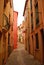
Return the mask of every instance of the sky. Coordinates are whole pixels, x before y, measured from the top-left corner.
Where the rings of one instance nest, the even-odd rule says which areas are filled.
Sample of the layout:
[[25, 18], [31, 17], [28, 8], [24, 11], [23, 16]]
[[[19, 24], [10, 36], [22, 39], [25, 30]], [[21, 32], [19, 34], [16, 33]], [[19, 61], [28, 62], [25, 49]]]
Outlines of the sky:
[[21, 24], [24, 19], [23, 14], [25, 3], [26, 0], [13, 0], [13, 7], [14, 11], [18, 12], [18, 16], [17, 23], [18, 26]]

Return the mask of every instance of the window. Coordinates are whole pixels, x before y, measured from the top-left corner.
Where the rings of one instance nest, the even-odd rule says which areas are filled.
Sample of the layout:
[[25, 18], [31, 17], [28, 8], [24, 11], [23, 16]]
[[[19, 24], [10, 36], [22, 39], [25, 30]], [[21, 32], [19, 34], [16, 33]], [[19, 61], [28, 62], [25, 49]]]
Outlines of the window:
[[30, 0], [30, 7], [32, 11], [32, 0]]
[[32, 44], [34, 40], [33, 38], [33, 34], [32, 36]]
[[39, 2], [37, 1], [39, 0], [35, 0], [35, 3]]
[[33, 12], [31, 15], [31, 28], [33, 31]]
[[39, 30], [41, 31], [41, 33], [43, 44], [44, 42], [44, 30], [43, 29]]
[[9, 0], [4, 0], [4, 8], [5, 8], [8, 1]]
[[38, 1], [35, 6], [35, 10], [36, 20], [36, 24], [38, 27], [39, 21], [39, 17], [38, 6]]
[[38, 38], [38, 34], [37, 32], [35, 36], [36, 38], [36, 49], [39, 49], [39, 42]]
[[8, 33], [8, 46], [10, 43], [10, 33]]
[[14, 0], [4, 0], [4, 7], [5, 9], [7, 2], [8, 4], [8, 1], [10, 2], [10, 6], [12, 7], [13, 1]]
[[11, 31], [13, 31], [13, 24], [11, 27]]

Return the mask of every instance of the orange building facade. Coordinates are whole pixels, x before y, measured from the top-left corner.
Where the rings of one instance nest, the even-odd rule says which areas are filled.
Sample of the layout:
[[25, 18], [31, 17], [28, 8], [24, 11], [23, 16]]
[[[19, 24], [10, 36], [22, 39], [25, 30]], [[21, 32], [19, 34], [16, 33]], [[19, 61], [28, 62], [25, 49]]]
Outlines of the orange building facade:
[[0, 0], [0, 22], [1, 20], [0, 25], [0, 65], [4, 65], [6, 62], [8, 58], [8, 57], [12, 51], [13, 49], [13, 11], [12, 4], [12, 0]]
[[27, 34], [27, 36], [25, 36], [25, 40], [26, 38], [25, 42], [27, 39], [27, 42], [25, 44], [26, 48], [30, 54], [32, 54], [34, 57], [36, 59], [42, 63], [44, 63], [44, 6], [43, 8], [44, 4], [44, 1], [42, 0], [28, 0], [26, 6], [25, 10], [24, 11], [25, 22], [26, 30], [25, 34]]

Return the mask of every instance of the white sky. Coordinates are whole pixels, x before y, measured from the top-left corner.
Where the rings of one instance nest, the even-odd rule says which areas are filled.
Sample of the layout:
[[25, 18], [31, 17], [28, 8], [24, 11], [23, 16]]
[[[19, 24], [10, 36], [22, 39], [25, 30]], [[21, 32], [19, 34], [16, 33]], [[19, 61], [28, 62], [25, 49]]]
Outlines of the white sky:
[[17, 25], [19, 26], [22, 22], [24, 19], [23, 14], [25, 3], [26, 0], [13, 0], [13, 7], [14, 11], [17, 11], [18, 13], [18, 19], [17, 23], [19, 23]]

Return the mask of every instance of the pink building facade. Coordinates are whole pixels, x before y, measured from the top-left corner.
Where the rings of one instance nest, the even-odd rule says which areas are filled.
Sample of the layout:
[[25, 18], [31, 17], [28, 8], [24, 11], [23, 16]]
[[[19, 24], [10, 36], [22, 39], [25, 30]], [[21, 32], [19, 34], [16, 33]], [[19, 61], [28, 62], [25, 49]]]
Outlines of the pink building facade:
[[18, 48], [17, 47], [17, 24], [18, 12], [14, 11], [13, 14], [14, 18], [13, 27], [13, 32], [14, 44], [14, 49]]

